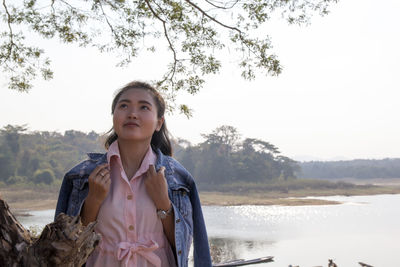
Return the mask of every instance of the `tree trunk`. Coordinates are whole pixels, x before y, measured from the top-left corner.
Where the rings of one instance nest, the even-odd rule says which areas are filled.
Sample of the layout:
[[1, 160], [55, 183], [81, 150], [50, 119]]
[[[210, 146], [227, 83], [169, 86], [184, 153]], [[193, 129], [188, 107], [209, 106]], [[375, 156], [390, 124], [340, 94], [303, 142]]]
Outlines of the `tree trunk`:
[[100, 240], [100, 236], [93, 231], [96, 222], [91, 223], [86, 227], [82, 226], [79, 216], [73, 217], [63, 214], [57, 216], [56, 221], [45, 226], [39, 238], [32, 237], [29, 232], [19, 223], [11, 212], [6, 202], [0, 196], [0, 266], [30, 266], [34, 267], [39, 266], [48, 267], [52, 266], [73, 267], [80, 267], [85, 263], [88, 257], [98, 244]]

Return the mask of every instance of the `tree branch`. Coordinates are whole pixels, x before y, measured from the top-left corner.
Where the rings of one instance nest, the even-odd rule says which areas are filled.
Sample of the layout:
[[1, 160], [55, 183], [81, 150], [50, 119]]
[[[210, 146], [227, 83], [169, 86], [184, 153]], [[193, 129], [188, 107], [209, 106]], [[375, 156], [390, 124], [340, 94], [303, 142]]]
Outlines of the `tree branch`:
[[[81, 12], [85, 12], [86, 14], [86, 10], [80, 9], [71, 5], [71, 4], [63, 0], [59, 0], [59, 1], [67, 6], [72, 10], [76, 11], [76, 12], [80, 11]], [[54, 1], [53, 2], [54, 4]]]
[[98, 2], [103, 15], [112, 33], [116, 39], [120, 39], [119, 38], [110, 22], [109, 23], [108, 17], [105, 13], [104, 8], [103, 10], [103, 6], [100, 0], [99, 2]]
[[106, 3], [114, 9], [118, 9], [118, 7], [111, 1], [109, 1], [105, 0], [104, 2]]
[[55, 0], [52, 0], [51, 7], [52, 11], [53, 9], [53, 15], [55, 12], [55, 7], [54, 9]]
[[101, 238], [100, 235], [95, 233], [94, 228], [97, 222], [93, 222], [85, 227], [81, 224], [80, 217], [73, 217], [63, 214], [59, 214], [54, 222], [45, 226], [39, 238], [32, 237], [29, 232], [22, 226], [11, 212], [7, 203], [0, 197], [0, 266], [28, 266], [32, 267], [47, 266], [82, 266], [86, 261], [88, 257], [98, 244]]
[[203, 14], [205, 16], [216, 23], [225, 28], [236, 31], [237, 32], [242, 36], [243, 34], [241, 30], [235, 27], [230, 26], [223, 23], [211, 16], [205, 11], [198, 6], [196, 4], [189, 0], [184, 0], [188, 3]]
[[165, 79], [160, 82], [161, 83], [168, 79], [168, 76], [171, 75], [170, 79], [173, 84], [172, 78], [175, 76], [177, 63], [177, 55], [176, 51], [173, 46], [168, 34], [168, 31], [166, 27], [166, 21], [159, 16], [155, 11], [149, 2], [149, 0], [145, 0], [145, 1], [151, 12], [155, 17], [163, 23], [164, 36], [165, 36], [168, 42], [169, 46], [173, 53], [174, 60], [173, 67], [169, 74], [167, 75]]
[[223, 6], [219, 6], [215, 4], [208, 0], [206, 0], [204, 1], [211, 5], [219, 9], [223, 9], [226, 10], [231, 9], [241, 0], [235, 0], [233, 4], [229, 7]]
[[205, 16], [219, 25], [225, 28], [235, 31], [239, 34], [239, 37], [242, 42], [249, 50], [249, 52], [253, 53], [254, 55], [258, 57], [258, 54], [247, 44], [246, 40], [243, 35], [243, 32], [239, 29], [236, 27], [230, 26], [225, 24], [211, 16], [205, 11], [198, 6], [196, 4], [189, 0], [184, 0], [200, 12]]
[[11, 15], [8, 10], [6, 3], [6, 0], [3, 0], [3, 6], [7, 15], [7, 24], [9, 29], [10, 35], [9, 33], [10, 45], [8, 48], [8, 52], [6, 58], [7, 61], [10, 57], [12, 52], [13, 47], [16, 47], [16, 45], [14, 42], [13, 38], [14, 36], [13, 31], [11, 26], [12, 20]]

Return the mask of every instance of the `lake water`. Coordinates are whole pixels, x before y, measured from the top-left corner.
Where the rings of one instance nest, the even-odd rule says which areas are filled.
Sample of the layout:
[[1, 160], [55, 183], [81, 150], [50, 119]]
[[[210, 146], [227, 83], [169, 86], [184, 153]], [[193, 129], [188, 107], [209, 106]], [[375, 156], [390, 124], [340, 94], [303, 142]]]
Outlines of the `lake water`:
[[[359, 260], [374, 266], [400, 266], [400, 260], [398, 254], [400, 250], [400, 195], [378, 195], [374, 196], [364, 196], [346, 197], [342, 196], [324, 197], [318, 199], [336, 200], [344, 203], [339, 205], [305, 206], [295, 206], [291, 207], [281, 206], [204, 206], [203, 210], [211, 243], [221, 254], [220, 259], [224, 261], [241, 258], [248, 259], [257, 258], [265, 256], [274, 256], [275, 262], [259, 264], [255, 266], [288, 266], [289, 264], [303, 266], [327, 266], [328, 259], [332, 259], [340, 266], [359, 266]], [[30, 212], [34, 216], [18, 218], [23, 225], [27, 227], [34, 225], [43, 226], [52, 221], [54, 210]]]

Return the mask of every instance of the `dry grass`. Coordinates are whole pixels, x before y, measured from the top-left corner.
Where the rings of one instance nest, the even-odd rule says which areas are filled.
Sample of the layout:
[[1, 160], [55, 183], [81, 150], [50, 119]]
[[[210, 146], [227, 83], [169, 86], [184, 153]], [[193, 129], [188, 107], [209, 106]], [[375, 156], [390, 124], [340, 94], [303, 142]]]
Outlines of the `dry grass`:
[[11, 210], [15, 211], [26, 210], [34, 210], [55, 209], [58, 196], [58, 189], [41, 187], [35, 188], [22, 188], [24, 189], [12, 188], [0, 189], [0, 197], [4, 199], [9, 205]]
[[317, 190], [313, 189], [293, 190], [288, 192], [270, 191], [261, 192], [259, 191], [236, 193], [206, 192], [201, 192], [200, 195], [201, 201], [203, 205], [286, 205], [290, 206], [303, 205], [321, 205], [338, 204], [341, 202], [316, 199], [303, 199], [303, 197], [312, 196], [327, 196], [342, 195], [346, 196], [365, 195], [390, 194], [400, 194], [400, 186], [374, 186], [372, 187], [358, 187], [347, 189], [333, 189]]
[[281, 205], [288, 206], [311, 205], [322, 205], [339, 204], [341, 202], [316, 199], [285, 198], [266, 197], [259, 195], [249, 195], [251, 196], [231, 194], [216, 192], [200, 192], [200, 198], [203, 205], [221, 205], [225, 206], [240, 205]]

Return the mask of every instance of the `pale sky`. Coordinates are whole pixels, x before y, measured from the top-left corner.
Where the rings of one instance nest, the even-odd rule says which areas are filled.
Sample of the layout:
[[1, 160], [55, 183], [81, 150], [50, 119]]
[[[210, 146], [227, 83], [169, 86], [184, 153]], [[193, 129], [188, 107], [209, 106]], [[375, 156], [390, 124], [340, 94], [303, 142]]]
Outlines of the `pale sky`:
[[[347, 1], [343, 0], [331, 7], [331, 14], [324, 17], [314, 16], [309, 27], [287, 26], [284, 22], [266, 25], [264, 32], [270, 35], [276, 52], [284, 68], [283, 73], [277, 77], [264, 77], [261, 73], [255, 81], [245, 81], [240, 76], [240, 71], [229, 57], [229, 53], [225, 51], [223, 68], [219, 74], [207, 77], [205, 87], [196, 96], [180, 95], [178, 100], [187, 104], [194, 110], [193, 117], [188, 120], [185, 116], [177, 114], [167, 116], [166, 121], [173, 136], [187, 139], [194, 143], [202, 142], [201, 133], [208, 133], [222, 125], [231, 125], [237, 128], [243, 137], [260, 138], [277, 146], [284, 155], [300, 160], [309, 159], [344, 159], [400, 157], [400, 75], [399, 71], [400, 53], [400, 0], [357, 0]], [[28, 124], [30, 130], [63, 132], [70, 129], [85, 131], [106, 132], [111, 126], [110, 106], [114, 91], [133, 79], [147, 81], [157, 78], [163, 71], [160, 59], [168, 59], [169, 54], [146, 55], [137, 59], [127, 68], [123, 69], [115, 67], [116, 60], [112, 55], [100, 54], [94, 49], [69, 47], [54, 41], [43, 43], [52, 61], [55, 78], [49, 82], [37, 80], [29, 94], [8, 90], [4, 75], [0, 75], [0, 115], [0, 126]]]

